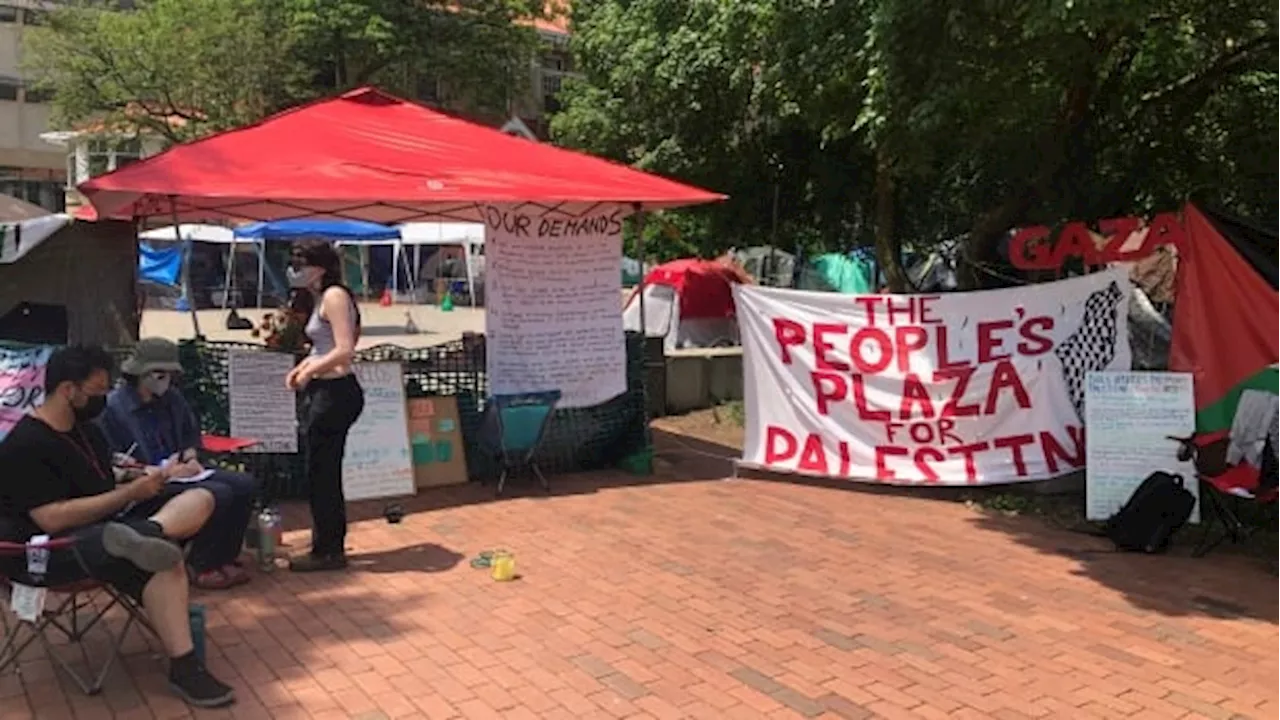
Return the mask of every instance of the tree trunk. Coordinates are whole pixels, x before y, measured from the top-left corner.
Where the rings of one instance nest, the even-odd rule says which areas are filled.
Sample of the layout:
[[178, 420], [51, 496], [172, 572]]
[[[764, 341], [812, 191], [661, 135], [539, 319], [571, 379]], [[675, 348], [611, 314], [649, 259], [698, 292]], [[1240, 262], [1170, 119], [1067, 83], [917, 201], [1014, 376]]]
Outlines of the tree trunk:
[[886, 151], [877, 149], [875, 187], [875, 246], [877, 261], [884, 274], [889, 291], [895, 293], [902, 293], [910, 291], [906, 275], [901, 265], [901, 245], [896, 236], [894, 185], [891, 162]]

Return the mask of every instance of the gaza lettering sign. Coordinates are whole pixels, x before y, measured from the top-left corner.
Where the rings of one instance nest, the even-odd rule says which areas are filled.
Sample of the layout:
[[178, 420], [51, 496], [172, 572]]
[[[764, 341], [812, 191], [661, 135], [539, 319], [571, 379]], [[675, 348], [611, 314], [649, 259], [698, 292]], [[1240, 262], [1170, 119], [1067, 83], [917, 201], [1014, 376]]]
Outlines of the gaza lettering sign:
[[[1047, 226], [1036, 226], [1019, 229], [1012, 236], [1009, 247], [1009, 259], [1015, 267], [1025, 270], [1046, 270], [1060, 268], [1068, 259], [1077, 258], [1087, 267], [1118, 262], [1135, 262], [1150, 255], [1163, 245], [1179, 246], [1186, 242], [1184, 228], [1175, 213], [1160, 213], [1147, 224], [1135, 217], [1103, 219], [1097, 224], [1103, 240], [1100, 246], [1085, 223], [1076, 221], [1066, 223], [1055, 237]], [[1136, 234], [1141, 234], [1141, 242], [1134, 246], [1128, 241]]]
[[1083, 401], [1087, 372], [1130, 369], [1127, 322], [1129, 283], [1124, 270], [1114, 269], [1074, 279], [1012, 289], [942, 295], [846, 295], [739, 286], [734, 291], [743, 342], [747, 430], [742, 462], [747, 465], [786, 472], [899, 484], [995, 484], [1050, 478], [1084, 467]]

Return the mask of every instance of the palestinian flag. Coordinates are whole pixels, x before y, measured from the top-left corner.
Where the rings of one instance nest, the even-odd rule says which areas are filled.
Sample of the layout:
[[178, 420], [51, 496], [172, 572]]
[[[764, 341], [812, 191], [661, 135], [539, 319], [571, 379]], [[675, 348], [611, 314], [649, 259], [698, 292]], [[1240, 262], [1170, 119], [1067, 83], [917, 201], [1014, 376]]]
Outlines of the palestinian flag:
[[1180, 242], [1170, 370], [1193, 373], [1195, 385], [1197, 443], [1212, 466], [1200, 470], [1211, 476], [1243, 462], [1256, 468], [1274, 467], [1276, 448], [1278, 413], [1277, 363], [1280, 358], [1277, 336], [1277, 235], [1248, 226], [1233, 219], [1188, 205], [1184, 212], [1185, 242]]

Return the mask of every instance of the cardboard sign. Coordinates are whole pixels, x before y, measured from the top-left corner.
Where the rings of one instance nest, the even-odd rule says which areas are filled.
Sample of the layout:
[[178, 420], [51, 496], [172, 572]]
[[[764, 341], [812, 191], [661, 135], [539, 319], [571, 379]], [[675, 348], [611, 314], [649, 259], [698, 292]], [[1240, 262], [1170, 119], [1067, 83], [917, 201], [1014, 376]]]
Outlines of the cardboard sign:
[[407, 402], [408, 428], [415, 485], [418, 489], [466, 483], [468, 479], [464, 445], [456, 397], [450, 396], [412, 398]]

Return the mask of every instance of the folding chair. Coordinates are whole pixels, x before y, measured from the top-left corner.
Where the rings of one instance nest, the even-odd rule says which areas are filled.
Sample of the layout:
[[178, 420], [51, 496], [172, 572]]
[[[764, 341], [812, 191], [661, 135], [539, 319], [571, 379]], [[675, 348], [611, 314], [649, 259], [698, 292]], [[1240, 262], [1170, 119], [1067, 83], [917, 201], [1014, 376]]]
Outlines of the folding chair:
[[[5, 632], [0, 650], [0, 675], [11, 667], [16, 670], [21, 653], [35, 641], [39, 641], [48, 656], [88, 695], [98, 695], [130, 629], [136, 622], [154, 637], [156, 633], [135, 602], [104, 583], [91, 578], [63, 585], [44, 586], [49, 594], [45, 608], [36, 621], [30, 622], [15, 617], [11, 626], [6, 613], [0, 613]], [[104, 626], [104, 630], [111, 641], [109, 654], [95, 675], [84, 641], [86, 635], [117, 604], [126, 611], [127, 619], [117, 636]], [[53, 553], [72, 553], [80, 564], [85, 567], [74, 545], [75, 538], [58, 538], [39, 545], [0, 541], [0, 560], [15, 560], [25, 564], [28, 549], [45, 549]], [[59, 632], [67, 642], [78, 647], [89, 677], [79, 673], [55, 646], [47, 635], [54, 631]], [[14, 582], [35, 587], [42, 584], [24, 574], [0, 574], [0, 588], [7, 605]], [[97, 595], [106, 595], [107, 603], [99, 609], [94, 601]], [[81, 609], [90, 608], [87, 619], [82, 618]]]
[[528, 467], [546, 492], [550, 490], [548, 481], [534, 460], [535, 453], [541, 443], [561, 395], [559, 390], [515, 394], [495, 395], [489, 398], [486, 408], [482, 441], [501, 463], [502, 468], [495, 495], [502, 495], [508, 476], [521, 467]]
[[[1202, 557], [1229, 538], [1233, 544], [1242, 543], [1262, 527], [1266, 510], [1275, 507], [1278, 495], [1276, 453], [1269, 439], [1260, 454], [1262, 467], [1255, 468], [1247, 464], [1227, 465], [1224, 457], [1211, 456], [1208, 460], [1201, 452], [1203, 448], [1190, 438], [1174, 438], [1183, 444], [1178, 455], [1181, 460], [1194, 460], [1200, 472], [1201, 522], [1204, 527], [1202, 539], [1192, 553], [1194, 557]], [[1221, 526], [1223, 530], [1214, 537], [1216, 526]]]

